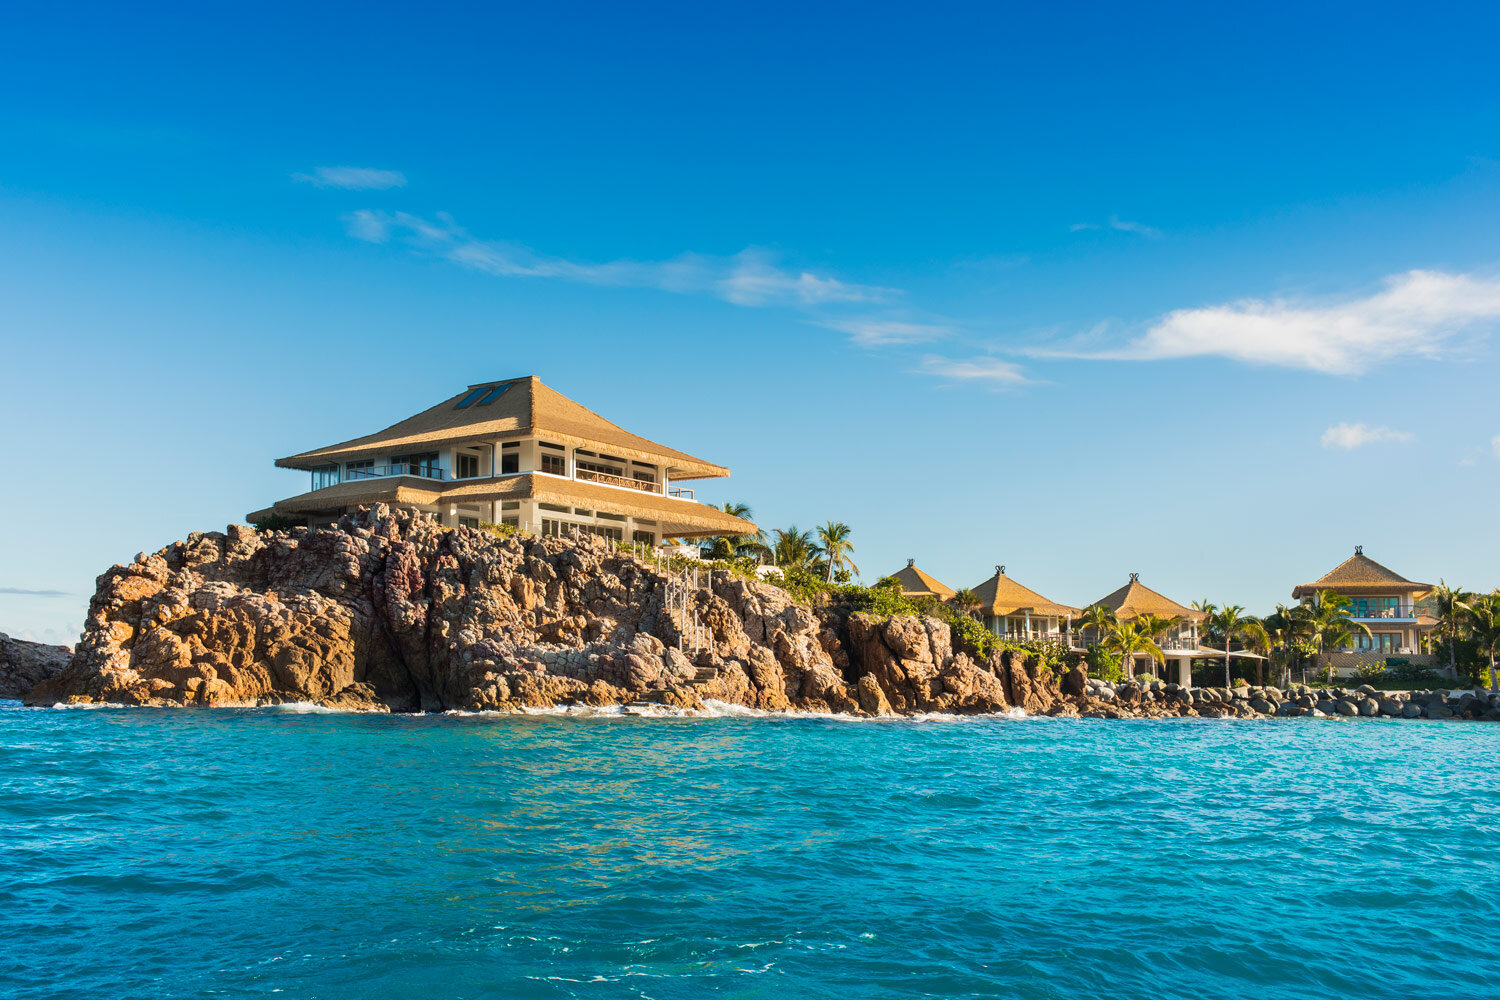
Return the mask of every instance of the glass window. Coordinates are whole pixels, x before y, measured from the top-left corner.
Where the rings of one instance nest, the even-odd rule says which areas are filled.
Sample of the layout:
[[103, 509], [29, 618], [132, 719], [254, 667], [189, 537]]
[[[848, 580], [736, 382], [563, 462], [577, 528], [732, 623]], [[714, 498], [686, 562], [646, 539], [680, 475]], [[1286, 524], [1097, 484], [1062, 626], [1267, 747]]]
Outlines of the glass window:
[[481, 387], [473, 389], [455, 404], [455, 409], [466, 408], [473, 404], [478, 398], [486, 392], [486, 387]]
[[501, 475], [519, 473], [519, 453], [516, 451], [512, 451], [501, 454]]
[[479, 476], [479, 457], [475, 455], [458, 452], [455, 456], [455, 478], [473, 478]]
[[374, 459], [369, 459], [346, 462], [346, 479], [368, 478], [374, 475]]
[[311, 470], [312, 489], [316, 490], [337, 484], [340, 480], [339, 473], [339, 468], [336, 464]]
[[632, 540], [637, 543], [651, 545], [655, 545], [655, 534], [649, 531], [642, 531], [638, 530], [633, 532]]
[[541, 457], [541, 472], [557, 475], [566, 475], [566, 461], [562, 456], [543, 453]]
[[510, 387], [511, 383], [503, 383], [489, 388], [480, 399], [479, 397], [476, 405], [486, 405], [492, 403], [497, 399]]

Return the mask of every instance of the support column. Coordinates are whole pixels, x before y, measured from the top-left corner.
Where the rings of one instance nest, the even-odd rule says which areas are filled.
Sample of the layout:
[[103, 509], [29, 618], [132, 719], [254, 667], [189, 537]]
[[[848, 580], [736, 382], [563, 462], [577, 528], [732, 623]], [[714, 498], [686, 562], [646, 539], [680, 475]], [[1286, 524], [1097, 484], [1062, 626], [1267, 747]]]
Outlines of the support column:
[[1191, 659], [1187, 657], [1180, 657], [1175, 660], [1177, 671], [1176, 682], [1182, 687], [1186, 689], [1191, 689], [1192, 685], [1191, 664]]

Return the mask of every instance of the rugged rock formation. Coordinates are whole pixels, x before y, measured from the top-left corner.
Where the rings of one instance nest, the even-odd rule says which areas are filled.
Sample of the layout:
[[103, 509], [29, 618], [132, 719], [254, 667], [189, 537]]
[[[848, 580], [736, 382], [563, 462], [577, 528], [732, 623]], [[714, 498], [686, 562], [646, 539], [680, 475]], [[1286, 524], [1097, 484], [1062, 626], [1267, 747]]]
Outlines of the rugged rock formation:
[[38, 685], [56, 676], [68, 663], [73, 651], [64, 646], [43, 644], [9, 637], [0, 632], [0, 699], [21, 699]]
[[[1500, 719], [1500, 699], [1483, 692], [1426, 693], [1258, 688], [1186, 690], [1168, 683], [1105, 685], [1074, 666], [1060, 684], [1033, 659], [1012, 650], [977, 659], [975, 650], [954, 650], [949, 628], [938, 620], [801, 607], [779, 588], [719, 571], [676, 577], [599, 539], [502, 538], [469, 528], [443, 529], [425, 518], [377, 505], [328, 529], [259, 533], [242, 525], [189, 538], [100, 576], [81, 644], [62, 672], [63, 649], [0, 639], [0, 681], [28, 688], [27, 703], [83, 702], [173, 706], [235, 706], [307, 701], [339, 708], [378, 710], [484, 710], [647, 702], [689, 709], [714, 701], [764, 709], [887, 715], [1008, 712], [1097, 717], [1207, 717], [1314, 716]], [[684, 610], [697, 624], [698, 650], [684, 640]]]
[[707, 649], [680, 651], [680, 614], [669, 611], [667, 573], [598, 539], [501, 538], [468, 528], [445, 530], [423, 518], [378, 506], [342, 520], [336, 529], [262, 533], [243, 526], [197, 535], [104, 573], [91, 604], [84, 638], [67, 670], [37, 687], [27, 701], [224, 706], [300, 701], [371, 710], [511, 709], [569, 704], [602, 705], [645, 701], [690, 708], [711, 699], [760, 709], [868, 713], [1043, 711], [1053, 703], [1056, 689], [1010, 653], [980, 664], [952, 650], [948, 627], [935, 620], [815, 613], [772, 586], [720, 572], [702, 574], [678, 596], [701, 625]]

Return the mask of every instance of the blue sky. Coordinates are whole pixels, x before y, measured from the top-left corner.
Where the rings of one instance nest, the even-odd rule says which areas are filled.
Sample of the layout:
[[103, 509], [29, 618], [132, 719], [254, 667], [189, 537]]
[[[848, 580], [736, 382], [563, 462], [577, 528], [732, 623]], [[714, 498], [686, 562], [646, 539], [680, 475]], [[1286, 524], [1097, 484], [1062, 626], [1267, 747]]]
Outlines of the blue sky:
[[0, 57], [0, 323], [6, 370], [0, 425], [12, 469], [0, 498], [0, 631], [72, 641], [96, 575], [112, 564], [306, 489], [305, 475], [272, 468], [275, 457], [368, 431], [424, 408], [470, 382], [531, 373], [633, 430], [732, 467], [730, 481], [702, 483], [700, 498], [749, 501], [764, 527], [849, 521], [867, 580], [913, 557], [953, 587], [978, 583], [997, 564], [1054, 599], [1082, 605], [1117, 587], [1130, 571], [1177, 600], [1237, 601], [1261, 613], [1360, 545], [1408, 577], [1488, 589], [1500, 583], [1500, 541], [1486, 512], [1500, 488], [1495, 329], [1500, 313], [1500, 77], [1494, 5], [1265, 7], [923, 6], [907, 9], [846, 6], [460, 8], [35, 6], [11, 13]]

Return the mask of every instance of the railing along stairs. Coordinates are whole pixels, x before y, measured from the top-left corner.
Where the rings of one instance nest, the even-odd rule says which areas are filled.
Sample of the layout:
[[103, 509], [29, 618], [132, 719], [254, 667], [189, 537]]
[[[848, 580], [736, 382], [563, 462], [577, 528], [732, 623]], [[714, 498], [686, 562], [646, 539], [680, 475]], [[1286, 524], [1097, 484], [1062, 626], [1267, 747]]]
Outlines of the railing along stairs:
[[[697, 591], [711, 585], [710, 571], [700, 567], [672, 570], [669, 560], [659, 560], [658, 565], [667, 577], [665, 600], [667, 612], [678, 634], [677, 649], [691, 657], [714, 648], [711, 630], [699, 617], [694, 597]], [[705, 683], [718, 677], [718, 667], [698, 665], [694, 683]]]

